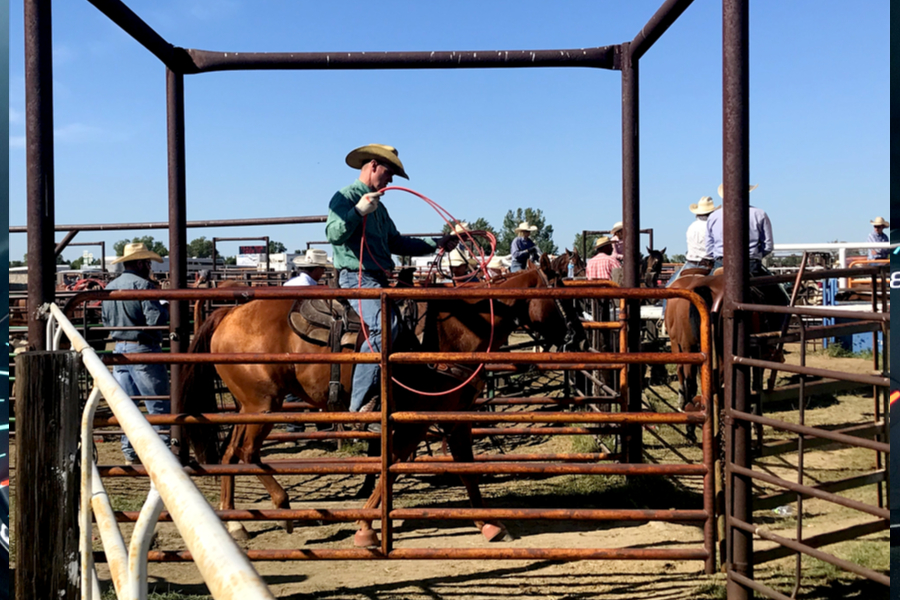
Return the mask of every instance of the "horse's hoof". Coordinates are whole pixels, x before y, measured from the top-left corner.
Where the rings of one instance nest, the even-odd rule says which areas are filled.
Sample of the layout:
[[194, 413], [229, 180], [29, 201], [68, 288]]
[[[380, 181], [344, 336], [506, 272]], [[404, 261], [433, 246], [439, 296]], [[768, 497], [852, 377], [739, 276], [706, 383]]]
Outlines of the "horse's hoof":
[[247, 541], [251, 538], [245, 527], [239, 522], [228, 522], [227, 528], [233, 539], [237, 541]]
[[483, 526], [481, 531], [486, 540], [489, 542], [511, 541], [513, 539], [505, 527], [489, 523]]
[[357, 547], [376, 547], [380, 544], [377, 532], [373, 529], [359, 529], [354, 536], [354, 545]]
[[283, 522], [283, 527], [286, 533], [288, 534], [292, 534], [293, 532], [293, 521], [291, 520], [287, 520]]

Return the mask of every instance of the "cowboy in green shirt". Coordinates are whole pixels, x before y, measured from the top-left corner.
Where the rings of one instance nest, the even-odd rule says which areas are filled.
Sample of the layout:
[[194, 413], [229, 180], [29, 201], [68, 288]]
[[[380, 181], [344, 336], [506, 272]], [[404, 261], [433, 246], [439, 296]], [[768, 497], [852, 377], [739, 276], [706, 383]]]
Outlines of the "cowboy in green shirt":
[[[339, 285], [343, 288], [379, 288], [388, 286], [388, 275], [394, 266], [392, 255], [419, 256], [431, 254], [439, 247], [450, 251], [457, 243], [456, 235], [448, 235], [435, 239], [420, 239], [400, 235], [385, 206], [381, 204], [382, 189], [391, 184], [394, 174], [409, 179], [394, 147], [377, 144], [372, 144], [352, 150], [346, 157], [346, 163], [352, 168], [360, 170], [359, 179], [336, 193], [330, 201], [326, 229], [326, 237], [333, 247], [333, 263], [338, 275]], [[360, 411], [365, 402], [378, 393], [381, 367], [377, 364], [357, 364], [354, 372], [350, 411]], [[352, 300], [350, 305], [357, 309], [369, 332], [368, 342], [363, 344], [362, 352], [380, 352], [381, 336], [381, 306], [379, 300]], [[399, 315], [391, 314], [391, 340], [395, 340], [399, 330]], [[367, 408], [374, 408], [374, 401]]]

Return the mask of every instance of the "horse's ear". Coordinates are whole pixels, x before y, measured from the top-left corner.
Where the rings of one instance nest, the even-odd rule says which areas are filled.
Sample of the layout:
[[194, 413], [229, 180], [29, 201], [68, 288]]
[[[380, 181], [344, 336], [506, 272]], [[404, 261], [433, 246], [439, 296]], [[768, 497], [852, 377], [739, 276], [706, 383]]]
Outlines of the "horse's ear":
[[567, 247], [565, 250], [565, 254], [571, 254], [570, 250]]
[[647, 249], [648, 254], [652, 254], [653, 251], [652, 250], [650, 247], [646, 247], [646, 251]]
[[667, 248], [668, 247], [665, 247], [660, 251], [661, 255], [665, 256]]
[[551, 270], [550, 260], [547, 254], [545, 253], [541, 255], [539, 265], [541, 269], [546, 270]]

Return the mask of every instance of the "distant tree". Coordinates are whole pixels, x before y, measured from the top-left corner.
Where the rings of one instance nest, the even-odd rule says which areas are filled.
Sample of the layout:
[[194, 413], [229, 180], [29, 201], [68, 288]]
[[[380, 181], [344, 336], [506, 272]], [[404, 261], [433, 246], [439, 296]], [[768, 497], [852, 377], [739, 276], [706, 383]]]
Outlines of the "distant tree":
[[227, 265], [236, 265], [236, 257], [234, 256], [227, 256], [225, 257], [224, 258], [224, 264]]
[[282, 243], [274, 240], [269, 240], [268, 250], [269, 254], [273, 254], [282, 253], [286, 252], [287, 250], [286, 246]]
[[189, 242], [188, 247], [188, 253], [191, 258], [207, 258], [212, 256], [213, 246], [212, 240], [208, 240], [204, 235]]
[[67, 265], [71, 262], [63, 258], [61, 254], [56, 256], [56, 264], [59, 265]]
[[502, 255], [509, 254], [512, 241], [517, 235], [515, 229], [521, 221], [526, 221], [538, 229], [531, 236], [542, 253], [555, 254], [559, 251], [552, 239], [553, 233], [553, 226], [545, 224], [545, 219], [540, 209], [524, 208], [519, 208], [514, 211], [510, 210], [504, 218], [503, 225], [498, 237], [497, 253]]
[[584, 257], [589, 258], [591, 257], [594, 244], [599, 235], [587, 235], [587, 242], [586, 246], [582, 246], [583, 234], [580, 232], [575, 235], [573, 243], [574, 248]]
[[670, 257], [668, 262], [677, 263], [682, 263], [686, 262], [686, 256], [683, 254], [675, 254]]
[[[497, 238], [497, 232], [485, 218], [479, 218], [473, 221], [467, 221], [464, 219], [459, 220], [468, 223], [468, 229], [471, 231], [484, 231], [489, 232]], [[487, 253], [490, 251], [490, 240], [485, 236], [473, 236], [480, 247]], [[442, 229], [442, 233], [447, 234], [451, 232], [451, 227], [447, 224], [445, 224]]]
[[123, 256], [125, 247], [128, 243], [142, 243], [150, 250], [162, 257], [167, 256], [169, 252], [161, 241], [156, 241], [153, 237], [148, 235], [149, 236], [137, 236], [130, 240], [126, 239], [117, 241], [114, 245], [116, 256]]
[[78, 270], [82, 268], [83, 265], [85, 260], [83, 256], [75, 259], [70, 263], [70, 268], [74, 270]]
[[27, 266], [27, 255], [26, 255], [24, 260], [21, 261], [17, 260], [13, 260], [9, 261], [9, 267], [11, 268], [18, 267]]

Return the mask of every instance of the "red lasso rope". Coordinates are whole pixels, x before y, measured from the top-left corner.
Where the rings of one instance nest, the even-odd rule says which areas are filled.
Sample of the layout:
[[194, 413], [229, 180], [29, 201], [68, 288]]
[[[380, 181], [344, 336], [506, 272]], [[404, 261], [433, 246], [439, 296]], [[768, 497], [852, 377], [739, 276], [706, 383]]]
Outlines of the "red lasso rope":
[[[460, 236], [460, 243], [474, 256], [479, 253], [481, 260], [477, 260], [479, 269], [484, 275], [488, 276], [487, 265], [494, 255], [496, 250], [496, 238], [489, 232], [472, 232], [464, 229], [456, 235]], [[451, 232], [455, 230], [455, 224], [460, 223], [448, 211], [432, 200], [422, 194], [411, 189], [399, 186], [388, 186], [378, 191], [382, 192], [394, 190], [403, 191], [419, 197], [435, 210], [450, 228]], [[392, 381], [408, 391], [425, 396], [439, 396], [453, 393], [467, 386], [478, 374], [483, 368], [484, 364], [479, 364], [471, 376], [462, 383], [452, 389], [440, 392], [426, 392], [414, 389], [404, 384], [392, 376]], [[386, 269], [377, 261], [366, 240], [365, 228], [368, 215], [363, 218], [359, 255], [358, 287], [362, 286], [363, 260], [363, 249], [367, 250], [371, 258], [382, 271], [389, 275], [390, 270]], [[484, 251], [474, 238], [475, 233], [485, 235], [490, 240], [491, 250], [489, 255], [485, 257]], [[493, 298], [489, 302], [490, 309], [491, 331], [488, 345], [489, 349], [493, 343], [494, 329], [494, 311]], [[435, 263], [440, 262], [444, 253], [443, 247], [437, 254], [437, 259], [432, 264], [426, 276], [426, 280], [430, 275]], [[364, 336], [371, 353], [375, 352], [369, 337], [367, 327], [363, 327]], [[473, 273], [467, 273], [466, 275], [452, 278], [455, 284], [457, 279], [469, 279]], [[358, 309], [362, 317], [362, 299], [358, 299]], [[491, 280], [487, 276], [488, 288]], [[465, 236], [469, 240], [462, 240]], [[465, 244], [471, 244], [471, 248]]]

